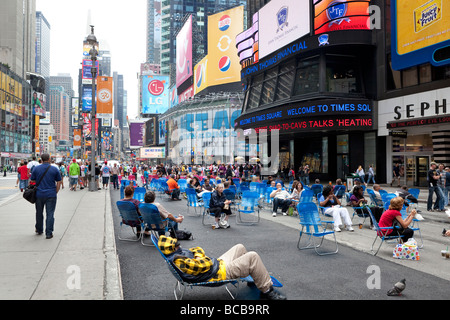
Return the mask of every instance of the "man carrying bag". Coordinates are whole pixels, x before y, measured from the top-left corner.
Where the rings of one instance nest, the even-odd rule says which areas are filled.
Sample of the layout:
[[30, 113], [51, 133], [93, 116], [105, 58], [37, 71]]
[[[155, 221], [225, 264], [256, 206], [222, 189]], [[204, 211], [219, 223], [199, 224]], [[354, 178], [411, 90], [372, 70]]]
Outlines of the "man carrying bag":
[[55, 167], [50, 165], [50, 158], [49, 154], [42, 154], [41, 158], [43, 163], [34, 169], [31, 176], [31, 184], [38, 180], [39, 182], [36, 186], [36, 200], [35, 204], [36, 212], [36, 219], [35, 232], [40, 236], [43, 232], [43, 225], [44, 221], [43, 212], [45, 205], [46, 211], [46, 239], [50, 239], [53, 238], [54, 219], [54, 215], [57, 199], [57, 194], [60, 189], [62, 181], [60, 171]]

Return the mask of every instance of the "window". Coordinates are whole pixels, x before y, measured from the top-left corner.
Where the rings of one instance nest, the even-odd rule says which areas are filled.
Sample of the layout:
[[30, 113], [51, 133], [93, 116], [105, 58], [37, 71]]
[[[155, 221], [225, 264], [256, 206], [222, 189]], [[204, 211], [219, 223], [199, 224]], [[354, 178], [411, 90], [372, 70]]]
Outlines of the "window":
[[279, 68], [275, 67], [265, 73], [265, 76], [261, 94], [261, 105], [268, 104], [272, 102], [273, 102], [275, 90], [276, 83], [277, 81], [278, 69]]
[[248, 109], [253, 109], [258, 107], [259, 105], [260, 98], [262, 86], [263, 79], [264, 75], [262, 74], [257, 76], [253, 79], [253, 81], [252, 86], [250, 90], [248, 104]]
[[316, 92], [320, 91], [319, 90], [319, 57], [318, 56], [300, 61], [298, 64], [297, 70], [295, 78], [294, 91], [294, 95], [298, 95]]
[[357, 57], [347, 56], [327, 55], [326, 70], [326, 87], [328, 92], [339, 93], [362, 93], [359, 65], [356, 58]]
[[295, 70], [295, 61], [291, 61], [280, 66], [279, 76], [278, 79], [278, 83], [275, 96], [275, 101], [281, 100], [290, 97], [292, 84], [294, 80]]
[[409, 68], [402, 71], [402, 81], [403, 87], [407, 87], [411, 86], [418, 85], [418, 76], [417, 67], [411, 67], [413, 68]]

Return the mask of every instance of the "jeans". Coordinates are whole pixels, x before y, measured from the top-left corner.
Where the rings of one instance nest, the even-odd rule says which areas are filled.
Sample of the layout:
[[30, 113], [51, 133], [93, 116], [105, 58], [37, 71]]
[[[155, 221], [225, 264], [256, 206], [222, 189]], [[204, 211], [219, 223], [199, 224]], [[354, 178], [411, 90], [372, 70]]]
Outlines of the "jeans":
[[114, 175], [114, 173], [111, 177], [111, 181], [113, 184], [114, 189], [119, 188], [118, 183], [118, 175]]
[[46, 227], [45, 232], [47, 236], [52, 235], [54, 228], [54, 214], [56, 206], [57, 198], [55, 197], [53, 198], [37, 198], [35, 203], [36, 213], [36, 223], [35, 228], [38, 233], [42, 233], [43, 231], [44, 215], [43, 217], [44, 205], [46, 209]]
[[[431, 211], [431, 209], [435, 209], [443, 210], [444, 208], [444, 195], [442, 189], [438, 186], [432, 186], [430, 187], [429, 188], [429, 192], [427, 204], [427, 211]], [[433, 193], [436, 193], [437, 198], [433, 207]]]
[[443, 191], [444, 195], [444, 206], [447, 206], [449, 203], [449, 197], [448, 197], [450, 190], [450, 186], [446, 186]]
[[279, 206], [280, 208], [281, 206], [283, 214], [284, 213], [286, 213], [292, 201], [288, 199], [285, 200], [277, 198], [274, 198], [273, 203], [273, 213], [276, 213]]
[[368, 180], [367, 183], [369, 184], [372, 179], [373, 183], [374, 185], [376, 183], [373, 175], [369, 174], [368, 176]]

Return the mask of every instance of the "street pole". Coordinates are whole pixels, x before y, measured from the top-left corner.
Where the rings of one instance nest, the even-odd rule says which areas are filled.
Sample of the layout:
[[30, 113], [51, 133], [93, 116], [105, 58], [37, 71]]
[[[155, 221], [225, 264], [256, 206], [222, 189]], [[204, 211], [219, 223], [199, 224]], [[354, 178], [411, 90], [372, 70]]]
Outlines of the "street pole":
[[87, 37], [87, 41], [91, 46], [90, 54], [92, 63], [91, 71], [92, 77], [92, 98], [91, 121], [91, 175], [91, 179], [89, 183], [89, 192], [98, 191], [97, 185], [95, 181], [95, 175], [96, 153], [96, 132], [95, 128], [96, 122], [96, 90], [95, 81], [97, 73], [96, 62], [98, 53], [96, 49], [96, 46], [98, 43], [94, 34], [94, 26], [91, 25], [91, 34]]

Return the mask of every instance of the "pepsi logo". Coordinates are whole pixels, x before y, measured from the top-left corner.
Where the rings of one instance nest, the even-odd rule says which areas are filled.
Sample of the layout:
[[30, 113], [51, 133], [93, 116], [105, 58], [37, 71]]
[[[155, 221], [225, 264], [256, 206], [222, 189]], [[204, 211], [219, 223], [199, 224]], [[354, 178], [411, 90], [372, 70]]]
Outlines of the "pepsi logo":
[[164, 91], [164, 84], [162, 81], [158, 80], [154, 80], [149, 83], [148, 88], [149, 91], [152, 95], [157, 96], [161, 95]]
[[225, 15], [221, 17], [219, 21], [219, 25], [218, 26], [220, 31], [227, 31], [231, 24], [231, 20], [230, 16], [226, 15]]
[[223, 56], [219, 61], [219, 67], [220, 71], [225, 72], [229, 70], [231, 65], [231, 59], [227, 56]]
[[202, 65], [199, 65], [196, 72], [196, 80], [197, 78], [196, 85], [198, 89], [201, 85], [203, 81], [203, 69]]

